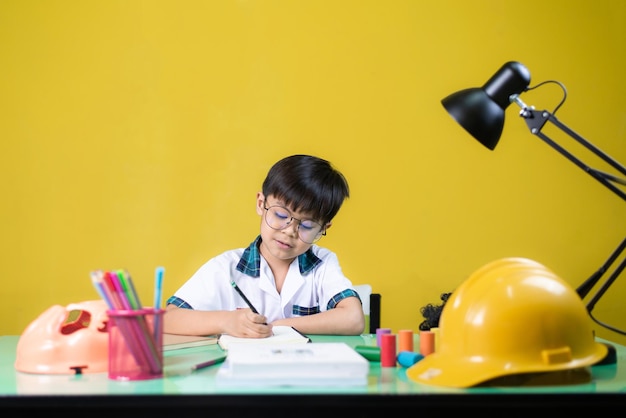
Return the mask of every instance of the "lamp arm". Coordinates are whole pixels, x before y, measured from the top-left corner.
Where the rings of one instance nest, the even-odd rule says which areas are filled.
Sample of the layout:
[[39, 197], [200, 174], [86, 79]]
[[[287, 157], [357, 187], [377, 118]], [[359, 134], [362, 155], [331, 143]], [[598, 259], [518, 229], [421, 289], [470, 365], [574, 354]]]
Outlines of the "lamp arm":
[[[592, 297], [587, 305], [589, 312], [593, 308], [602, 295], [605, 293], [608, 288], [617, 278], [626, 267], [626, 258], [624, 258], [595, 295]], [[626, 245], [626, 239], [624, 239], [620, 245], [612, 254], [603, 267], [595, 274], [603, 275], [606, 271], [606, 267], [614, 263], [618, 256], [623, 252]], [[582, 288], [584, 293], [586, 294], [590, 291], [593, 284], [588, 285], [586, 280], [578, 289]]]
[[[615, 176], [590, 167], [541, 131], [548, 121], [571, 137], [622, 174], [626, 176], [626, 168], [621, 164], [604, 152], [561, 122], [551, 113], [545, 110], [539, 111], [525, 105], [518, 99], [514, 97], [516, 103], [522, 107], [520, 114], [525, 120], [527, 125], [532, 133], [540, 138], [554, 149], [616, 194], [626, 202], [626, 192], [615, 185], [617, 184], [626, 185], [626, 179]], [[626, 237], [601, 267], [590, 277], [577, 288], [577, 293], [583, 299], [601, 279], [609, 269], [626, 249]], [[619, 264], [599, 290], [586, 305], [587, 311], [591, 312], [596, 303], [612, 284], [626, 267], [626, 257]]]
[[[592, 319], [597, 323], [615, 332], [626, 336], [626, 331], [611, 326], [600, 321], [593, 316], [592, 311], [595, 305], [609, 288], [615, 280], [616, 280], [626, 267], [626, 256], [618, 265], [617, 267], [596, 293], [589, 301], [586, 305], [586, 308]], [[613, 263], [619, 254], [623, 252], [626, 242], [626, 238], [610, 257], [614, 259], [611, 262], [607, 261], [603, 268]], [[588, 292], [592, 288], [595, 283], [591, 283], [591, 280], [595, 277], [593, 276], [589, 279], [578, 288], [578, 291], [585, 286], [589, 283], [588, 289], [585, 291]], [[602, 272], [595, 281], [597, 282], [602, 275]]]
[[532, 133], [540, 138], [549, 145], [605, 186], [611, 190], [626, 202], [626, 192], [615, 185], [617, 183], [626, 185], [626, 180], [590, 167], [547, 136], [542, 131], [542, 129], [548, 121], [560, 129], [621, 173], [626, 176], [626, 167], [621, 164], [604, 152], [561, 122], [551, 113], [545, 110], [539, 111], [525, 107], [520, 113]]
[[[583, 298], [590, 292], [593, 287], [608, 270], [611, 265], [614, 264], [618, 257], [623, 253], [626, 248], [626, 237], [618, 246], [602, 266], [588, 279], [580, 285], [577, 289], [578, 294]], [[587, 305], [590, 311], [603, 293], [604, 294], [608, 288], [626, 266], [626, 259], [624, 259], [603, 286], [590, 301]]]

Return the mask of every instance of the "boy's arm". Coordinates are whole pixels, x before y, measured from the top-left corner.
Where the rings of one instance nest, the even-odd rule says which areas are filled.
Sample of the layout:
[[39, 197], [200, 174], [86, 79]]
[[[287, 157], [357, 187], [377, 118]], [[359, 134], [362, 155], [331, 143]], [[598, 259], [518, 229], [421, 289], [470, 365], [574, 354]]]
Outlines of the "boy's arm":
[[292, 326], [304, 334], [349, 335], [359, 335], [363, 333], [365, 325], [365, 320], [362, 308], [361, 303], [357, 297], [347, 297], [339, 302], [335, 308], [326, 311], [311, 315], [281, 319], [273, 322], [272, 325], [287, 325]]
[[163, 325], [165, 333], [184, 335], [211, 335], [224, 333], [238, 337], [261, 338], [267, 337], [272, 334], [271, 325], [264, 324], [267, 320], [265, 316], [253, 313], [250, 309], [239, 309], [232, 311], [204, 311], [182, 308], [177, 307], [173, 305], [167, 305], [164, 317]]

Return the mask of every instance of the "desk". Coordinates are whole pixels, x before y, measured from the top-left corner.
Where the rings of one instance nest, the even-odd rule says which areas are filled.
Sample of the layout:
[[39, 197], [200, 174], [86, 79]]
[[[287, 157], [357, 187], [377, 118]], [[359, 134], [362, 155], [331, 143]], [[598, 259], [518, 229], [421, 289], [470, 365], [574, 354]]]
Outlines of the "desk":
[[[18, 372], [14, 370], [15, 350], [19, 336], [0, 336], [0, 411], [3, 417], [13, 417], [18, 413], [30, 416], [49, 416], [56, 412], [86, 415], [104, 412], [115, 418], [175, 416], [179, 417], [208, 416], [223, 413], [262, 416], [279, 413], [289, 416], [310, 417], [336, 416], [338, 412], [357, 413], [362, 415], [398, 413], [409, 408], [417, 414], [426, 413], [437, 414], [454, 409], [488, 408], [489, 412], [505, 412], [508, 416], [526, 416], [532, 410], [533, 418], [542, 412], [553, 418], [567, 411], [580, 412], [581, 408], [592, 407], [596, 411], [626, 408], [626, 346], [611, 343], [617, 351], [617, 363], [591, 367], [593, 380], [587, 384], [535, 387], [511, 387], [452, 389], [419, 384], [407, 378], [404, 367], [381, 368], [379, 363], [371, 362], [367, 385], [355, 387], [279, 387], [257, 388], [222, 388], [215, 384], [216, 365], [189, 374], [190, 366], [221, 355], [221, 349], [216, 345], [171, 351], [164, 354], [164, 378], [144, 381], [120, 382], [108, 379], [106, 373], [75, 375], [35, 375]], [[359, 345], [376, 345], [375, 335], [367, 335], [346, 337], [326, 336], [311, 336], [313, 342], [333, 342], [342, 341], [353, 347]]]

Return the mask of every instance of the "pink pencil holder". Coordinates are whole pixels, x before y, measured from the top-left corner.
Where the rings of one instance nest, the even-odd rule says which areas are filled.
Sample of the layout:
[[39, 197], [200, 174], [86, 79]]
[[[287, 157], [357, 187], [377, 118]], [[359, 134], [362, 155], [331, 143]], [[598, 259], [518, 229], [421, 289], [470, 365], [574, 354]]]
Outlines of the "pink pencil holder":
[[109, 347], [108, 375], [109, 379], [128, 381], [129, 380], [143, 380], [163, 377], [163, 351], [162, 347], [163, 331], [163, 318], [164, 310], [146, 308], [138, 310], [107, 310], [108, 317]]

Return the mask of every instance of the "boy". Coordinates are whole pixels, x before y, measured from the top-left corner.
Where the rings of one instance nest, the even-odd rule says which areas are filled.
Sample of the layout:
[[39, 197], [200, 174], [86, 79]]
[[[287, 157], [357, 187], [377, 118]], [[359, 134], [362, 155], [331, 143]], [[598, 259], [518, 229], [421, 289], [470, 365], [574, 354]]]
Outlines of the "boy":
[[289, 325], [306, 334], [358, 335], [363, 332], [365, 321], [359, 296], [352, 288], [352, 282], [344, 276], [335, 254], [315, 244], [332, 225], [332, 220], [349, 194], [349, 188], [344, 176], [325, 160], [310, 155], [293, 155], [280, 160], [270, 169], [256, 198], [256, 210], [260, 218], [260, 234], [248, 247], [227, 251], [209, 260], [168, 299], [164, 321], [164, 332], [190, 335], [227, 334], [240, 337], [261, 338], [271, 336], [273, 325]]

